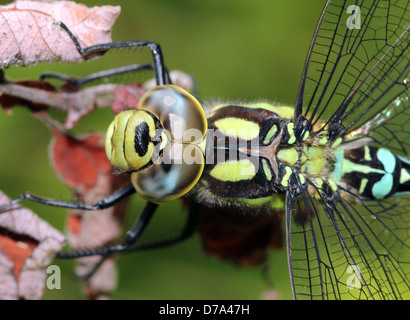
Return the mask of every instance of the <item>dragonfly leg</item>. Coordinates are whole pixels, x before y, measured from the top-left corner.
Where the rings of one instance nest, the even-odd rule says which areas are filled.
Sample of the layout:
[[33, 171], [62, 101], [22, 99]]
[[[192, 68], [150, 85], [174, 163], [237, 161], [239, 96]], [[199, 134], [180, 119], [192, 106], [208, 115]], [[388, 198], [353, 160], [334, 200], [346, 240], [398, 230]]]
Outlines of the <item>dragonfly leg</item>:
[[154, 69], [152, 64], [135, 64], [111, 69], [104, 70], [99, 72], [93, 73], [82, 78], [77, 78], [73, 77], [63, 74], [51, 72], [47, 72], [40, 75], [39, 80], [51, 79], [50, 78], [69, 82], [79, 88], [89, 82], [104, 78], [115, 76], [122, 74], [142, 71]]
[[184, 227], [179, 234], [171, 238], [154, 243], [142, 245], [137, 245], [129, 248], [125, 251], [136, 251], [154, 249], [161, 248], [173, 245], [183, 241], [191, 237], [196, 230], [197, 226], [198, 218], [198, 212], [200, 211], [194, 209], [192, 206], [189, 211], [187, 219]]
[[153, 62], [157, 85], [169, 84], [170, 80], [166, 69], [164, 63], [162, 52], [160, 45], [154, 42], [146, 41], [122, 41], [93, 45], [88, 47], [82, 48], [78, 40], [69, 29], [63, 22], [58, 22], [57, 24], [66, 31], [74, 43], [76, 47], [78, 52], [86, 59], [93, 56], [97, 55], [101, 55], [111, 49], [123, 48], [136, 47], [145, 47], [149, 48], [152, 54], [154, 63]]
[[[103, 256], [128, 250], [140, 237], [152, 218], [158, 206], [158, 204], [150, 202], [147, 202], [138, 220], [134, 226], [131, 230], [127, 232], [127, 235], [123, 243], [118, 245], [95, 249], [85, 250], [82, 251], [64, 252], [59, 253], [55, 256], [58, 258], [68, 259], [77, 258], [88, 256], [101, 255]], [[101, 263], [97, 264], [100, 265]]]
[[[121, 244], [108, 247], [89, 250], [68, 252], [68, 253], [58, 253], [56, 257], [65, 259], [78, 258], [87, 256], [100, 255], [105, 256], [103, 259], [109, 254], [127, 251], [137, 251], [153, 249], [174, 245], [192, 236], [196, 229], [197, 221], [197, 212], [190, 210], [186, 223], [182, 231], [174, 237], [156, 243], [133, 246], [138, 240], [149, 223], [157, 208], [159, 205], [148, 201], [138, 220], [132, 229], [128, 231], [125, 240]], [[97, 264], [101, 266], [101, 263]]]
[[132, 184], [130, 184], [117, 191], [111, 195], [103, 199], [92, 205], [76, 203], [66, 202], [37, 196], [28, 192], [13, 200], [6, 204], [0, 206], [0, 214], [6, 210], [10, 210], [17, 204], [18, 204], [24, 200], [32, 201], [33, 202], [51, 206], [80, 210], [101, 210], [112, 206], [116, 204], [123, 199], [135, 193], [135, 190]]

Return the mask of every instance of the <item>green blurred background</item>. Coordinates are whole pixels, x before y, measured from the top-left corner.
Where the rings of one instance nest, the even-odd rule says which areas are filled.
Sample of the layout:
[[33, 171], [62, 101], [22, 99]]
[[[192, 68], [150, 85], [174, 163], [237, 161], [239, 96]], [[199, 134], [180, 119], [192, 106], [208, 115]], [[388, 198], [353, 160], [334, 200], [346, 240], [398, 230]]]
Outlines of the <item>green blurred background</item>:
[[[122, 12], [114, 27], [112, 40], [151, 40], [161, 44], [167, 66], [170, 70], [178, 69], [194, 75], [198, 84], [201, 98], [238, 99], [250, 100], [265, 99], [292, 105], [294, 103], [304, 61], [313, 32], [325, 1], [237, 0], [136, 0], [105, 1], [81, 1], [87, 5], [121, 5]], [[165, 249], [123, 255], [118, 258], [118, 287], [113, 295], [113, 299], [259, 299], [266, 288], [259, 268], [243, 269], [203, 256], [197, 235], [184, 243]], [[25, 191], [61, 199], [70, 199], [70, 192], [56, 176], [49, 163], [48, 146], [51, 136], [49, 131], [42, 123], [31, 117], [30, 112], [22, 108], [15, 108], [11, 117], [0, 110], [0, 137], [1, 145], [0, 170], [0, 189], [13, 199]], [[120, 59], [114, 53], [97, 61], [73, 65], [42, 65], [26, 68], [10, 68], [5, 74], [12, 79], [26, 79], [35, 78], [43, 71], [56, 71], [77, 76], [82, 76], [109, 67], [142, 62], [150, 62], [150, 55], [141, 50]], [[54, 261], [62, 268], [62, 290], [46, 290], [44, 299], [83, 299], [80, 284], [73, 280], [73, 261]], [[269, 261], [271, 265], [270, 276], [281, 299], [290, 299], [290, 289], [285, 250], [271, 253]], [[154, 235], [167, 233], [166, 228], [173, 218], [181, 214], [180, 204], [162, 205], [148, 233]], [[110, 110], [100, 110], [83, 119], [76, 130], [82, 131], [105, 130], [112, 118]], [[45, 207], [25, 202], [26, 206], [32, 209], [56, 228], [64, 230], [65, 210]], [[126, 220], [128, 228], [133, 224], [143, 202], [135, 195]]]

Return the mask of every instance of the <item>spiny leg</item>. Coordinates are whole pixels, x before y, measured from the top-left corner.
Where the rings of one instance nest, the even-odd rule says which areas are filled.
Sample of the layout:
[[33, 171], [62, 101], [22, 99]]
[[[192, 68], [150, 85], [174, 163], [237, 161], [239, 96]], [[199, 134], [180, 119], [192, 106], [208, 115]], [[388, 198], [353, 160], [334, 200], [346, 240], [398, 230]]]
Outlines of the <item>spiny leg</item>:
[[174, 237], [169, 239], [152, 244], [145, 245], [133, 246], [138, 240], [149, 223], [158, 206], [158, 204], [147, 202], [138, 220], [132, 229], [128, 231], [125, 239], [122, 244], [108, 247], [91, 250], [77, 251], [65, 253], [59, 253], [56, 257], [66, 259], [97, 255], [106, 255], [114, 253], [145, 250], [160, 248], [176, 244], [192, 236], [196, 228], [198, 216], [196, 210], [190, 210], [187, 219], [187, 221], [181, 233]]
[[135, 190], [132, 184], [128, 184], [128, 185], [120, 189], [111, 195], [102, 199], [96, 203], [91, 205], [60, 201], [48, 198], [40, 197], [28, 192], [13, 200], [6, 204], [0, 206], [0, 213], [7, 210], [11, 210], [13, 206], [17, 205], [24, 200], [26, 200], [50, 206], [80, 210], [102, 210], [112, 206], [116, 204], [123, 199], [135, 193]]
[[106, 256], [113, 253], [116, 253], [128, 250], [140, 237], [147, 226], [148, 225], [158, 206], [158, 204], [150, 202], [147, 202], [139, 218], [133, 228], [128, 232], [126, 237], [122, 244], [101, 248], [81, 251], [65, 252], [58, 253], [56, 256], [58, 258], [68, 259], [84, 257], [89, 256], [99, 255]]
[[[30, 193], [26, 193], [4, 205], [0, 206], [0, 214], [5, 211], [12, 210], [14, 206], [24, 200], [28, 200], [33, 202], [53, 206], [81, 210], [102, 210], [110, 207], [116, 204], [125, 198], [135, 193], [135, 189], [132, 184], [128, 184], [128, 185], [120, 189], [110, 196], [104, 198], [96, 203], [91, 205], [66, 202], [40, 197]], [[150, 221], [145, 218], [131, 230], [124, 243], [130, 243], [130, 238], [135, 237], [138, 232], [137, 228], [141, 228], [141, 224], [145, 221], [144, 229], [147, 223]], [[102, 264], [105, 260], [105, 256], [101, 261], [95, 265], [92, 272], [87, 277], [91, 276]], [[146, 207], [155, 207], [158, 205], [148, 202]], [[75, 258], [75, 252], [71, 252], [71, 257], [67, 256], [66, 258]], [[55, 256], [59, 257], [65, 254], [58, 254]], [[156, 210], [154, 209], [151, 214]]]
[[169, 84], [170, 80], [164, 65], [163, 57], [160, 45], [156, 43], [148, 41], [123, 41], [108, 43], [94, 45], [84, 48], [82, 48], [77, 39], [63, 22], [59, 22], [55, 23], [66, 31], [74, 43], [76, 47], [78, 52], [86, 59], [91, 56], [96, 55], [102, 54], [111, 49], [123, 48], [136, 47], [148, 47], [152, 53], [154, 64], [154, 69], [157, 85]]
[[40, 75], [39, 79], [43, 80], [51, 78], [69, 82], [79, 88], [88, 83], [99, 79], [106, 78], [123, 74], [148, 70], [153, 70], [153, 64], [135, 64], [133, 65], [129, 65], [127, 66], [110, 69], [105, 70], [98, 72], [90, 74], [82, 78], [76, 78], [63, 74], [51, 72], [47, 72]]
[[[139, 219], [132, 229], [128, 232], [126, 237], [122, 244], [119, 245], [91, 250], [80, 251], [76, 251], [65, 253], [57, 253], [56, 257], [59, 258], [70, 259], [96, 255], [103, 255], [102, 259], [96, 264], [91, 273], [85, 276], [84, 278], [89, 278], [101, 265], [109, 254], [128, 250], [139, 238], [149, 223], [158, 206], [158, 204], [147, 202]], [[66, 202], [36, 196], [30, 193], [26, 193], [4, 205], [0, 206], [0, 213], [8, 210], [12, 210], [14, 206], [24, 200], [28, 200], [37, 203], [53, 206], [79, 210], [103, 210], [116, 204], [123, 199], [135, 193], [135, 190], [132, 184], [129, 184], [108, 197], [104, 198], [96, 203], [91, 205]]]
[[154, 243], [142, 245], [137, 245], [129, 248], [124, 251], [137, 251], [154, 249], [161, 248], [173, 245], [183, 241], [191, 237], [196, 230], [198, 221], [198, 214], [199, 210], [195, 209], [195, 205], [191, 205], [186, 221], [185, 225], [181, 232], [175, 236], [171, 238]]

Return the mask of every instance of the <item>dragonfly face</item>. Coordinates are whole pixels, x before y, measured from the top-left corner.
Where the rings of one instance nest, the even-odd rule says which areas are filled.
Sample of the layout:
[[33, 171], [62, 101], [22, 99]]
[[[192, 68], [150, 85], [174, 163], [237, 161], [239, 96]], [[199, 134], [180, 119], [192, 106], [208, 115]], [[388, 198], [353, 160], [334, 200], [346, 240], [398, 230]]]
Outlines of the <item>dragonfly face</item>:
[[201, 176], [204, 166], [204, 153], [201, 149], [207, 132], [207, 124], [205, 115], [198, 101], [191, 95], [183, 89], [173, 86], [160, 86], [149, 91], [141, 98], [137, 110], [127, 110], [117, 115], [108, 129], [106, 137], [106, 153], [113, 165], [119, 169], [131, 172], [131, 180], [138, 193], [147, 200], [159, 203], [172, 201], [184, 195], [193, 188]]

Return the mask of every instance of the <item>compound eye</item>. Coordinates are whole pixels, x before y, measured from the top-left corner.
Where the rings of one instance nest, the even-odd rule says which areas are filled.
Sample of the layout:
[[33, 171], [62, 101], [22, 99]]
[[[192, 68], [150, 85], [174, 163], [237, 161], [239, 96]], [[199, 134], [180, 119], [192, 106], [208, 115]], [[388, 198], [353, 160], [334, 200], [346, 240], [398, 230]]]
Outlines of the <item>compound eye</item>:
[[163, 86], [158, 86], [146, 92], [140, 100], [138, 105], [138, 109], [144, 109], [154, 114], [159, 120], [163, 128], [169, 132], [171, 140], [179, 142], [192, 143], [200, 142], [205, 136], [207, 128], [207, 119], [204, 110], [198, 101], [191, 94], [179, 87], [171, 85], [165, 85]]
[[131, 173], [131, 180], [137, 192], [145, 199], [152, 202], [159, 203], [169, 202], [177, 199], [183, 196], [193, 188], [201, 177], [204, 167], [204, 157], [202, 152], [196, 145], [188, 144], [173, 143], [167, 146], [164, 150], [163, 156], [155, 163], [151, 166], [143, 170]]
[[118, 114], [107, 130], [105, 145], [107, 157], [114, 166], [120, 169], [128, 171], [139, 170], [145, 166], [150, 162], [153, 155], [155, 145], [153, 141], [158, 127], [153, 115], [148, 112], [141, 110], [127, 110]]

